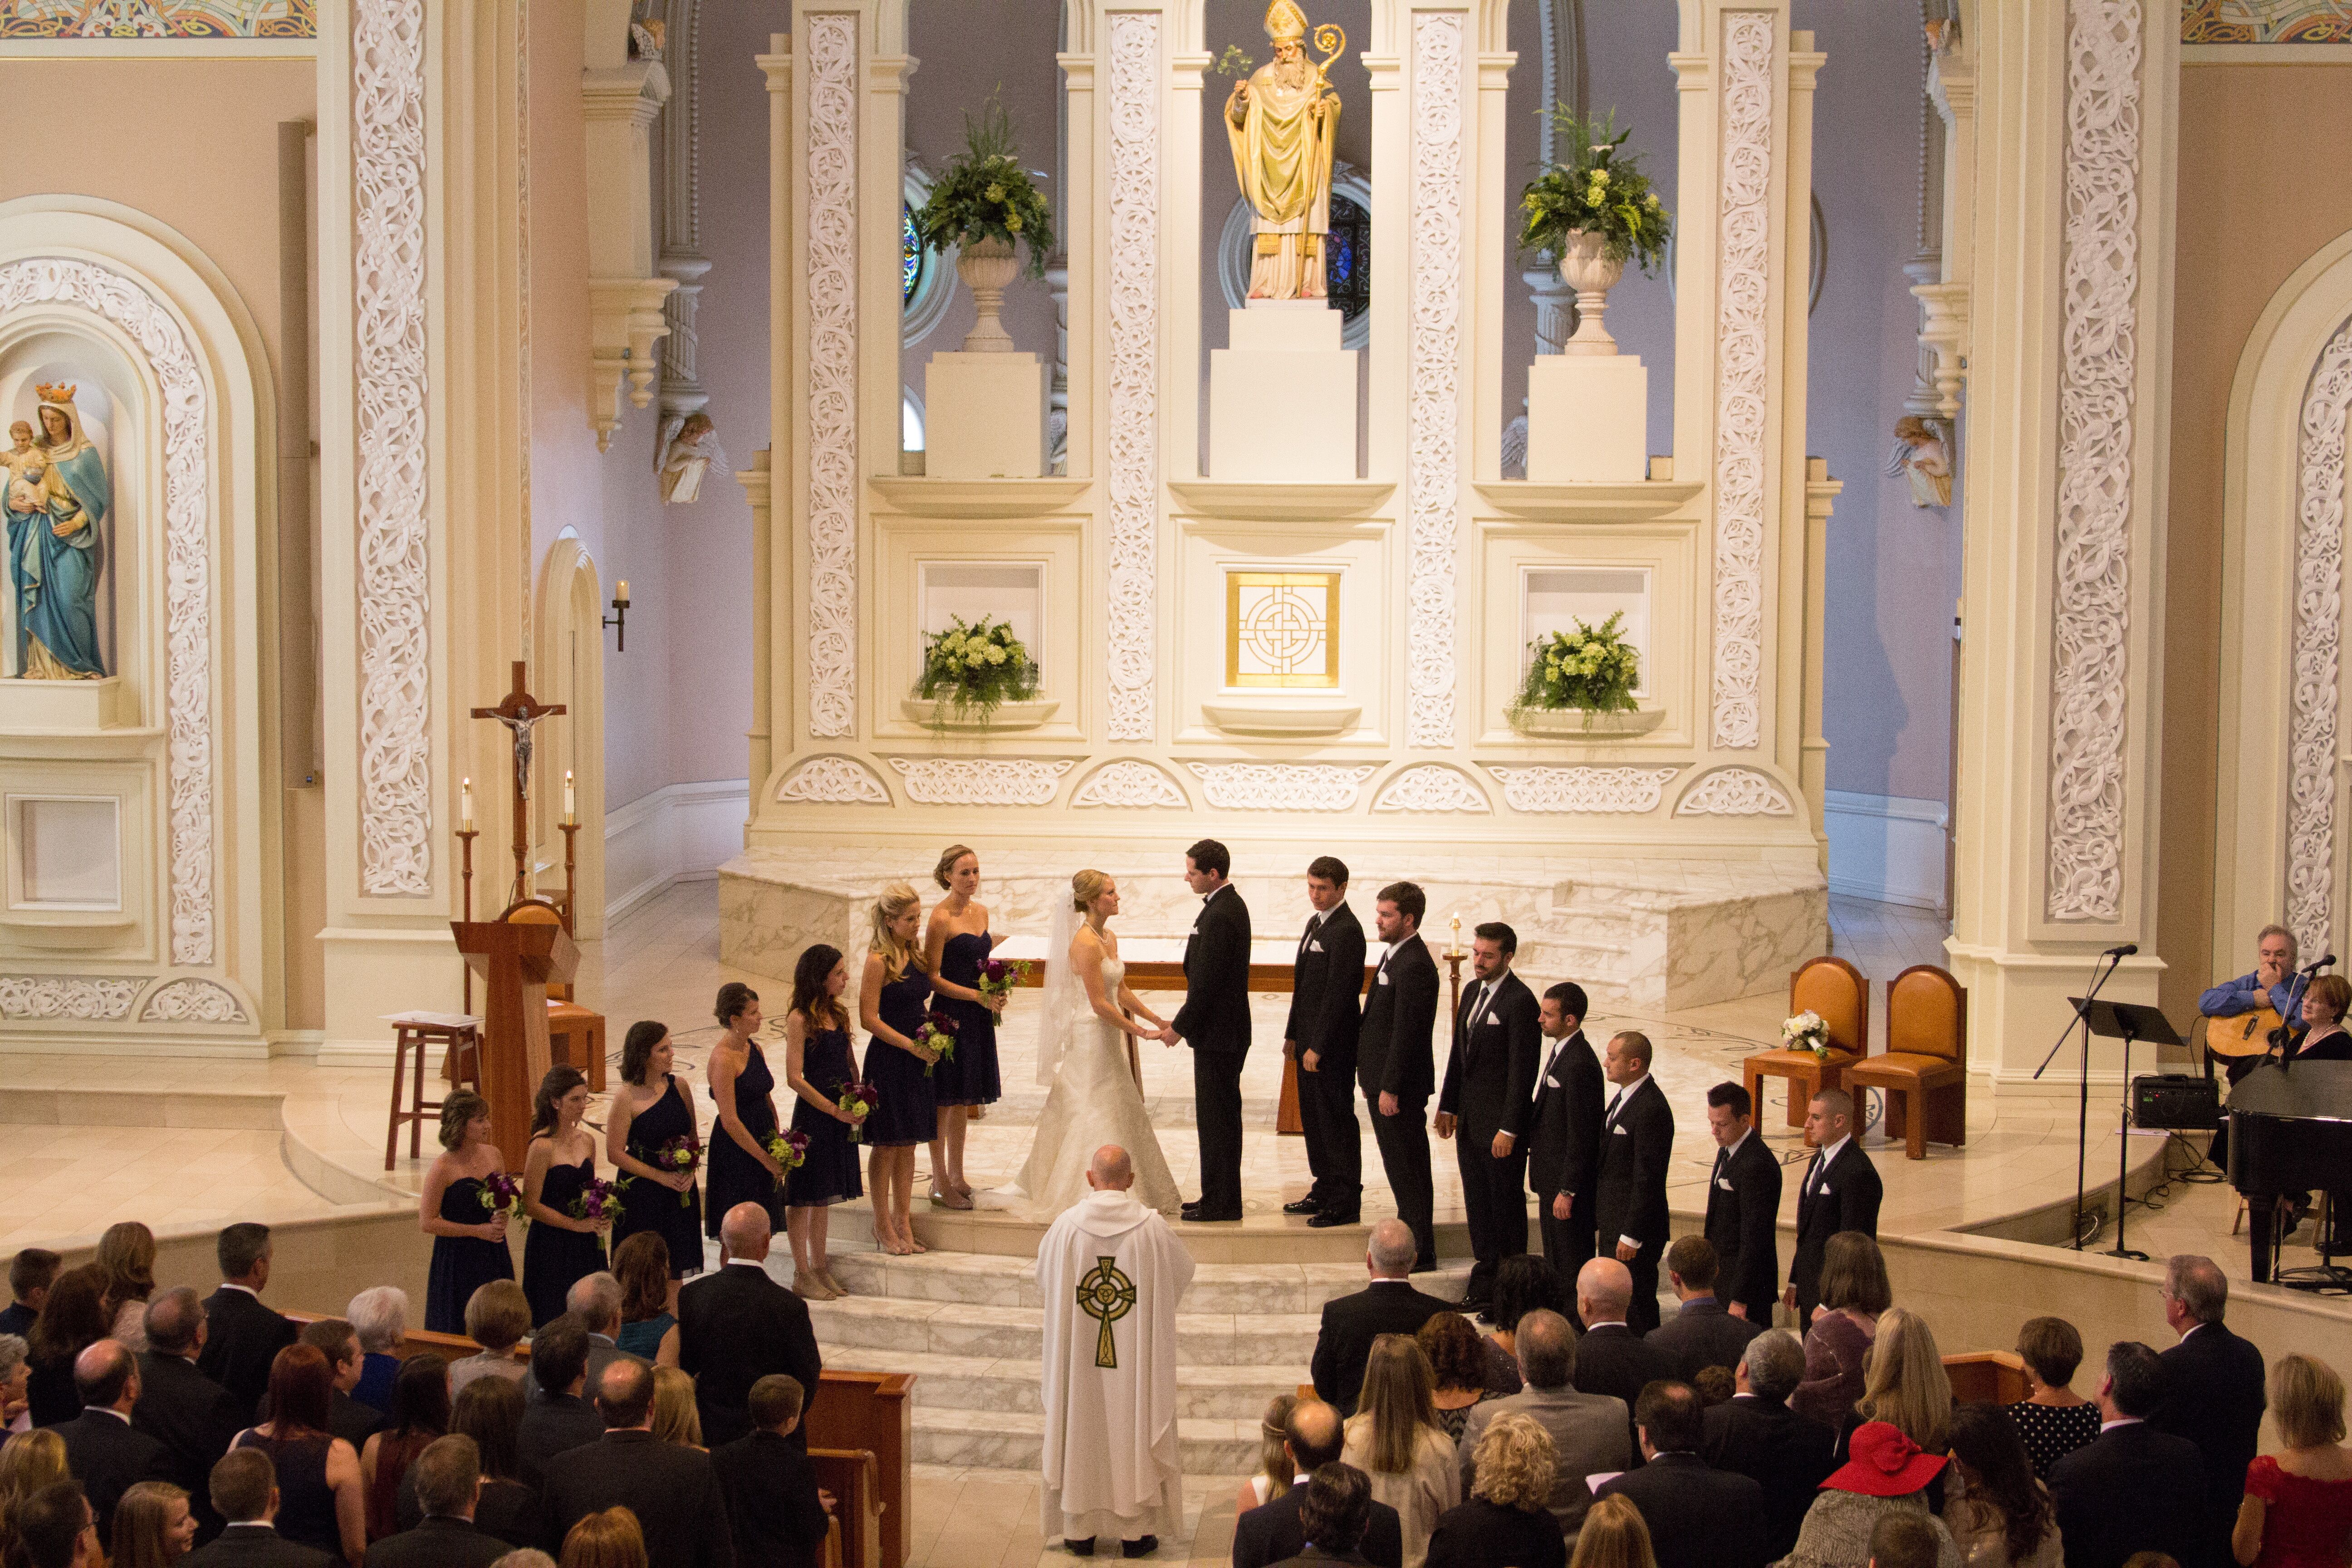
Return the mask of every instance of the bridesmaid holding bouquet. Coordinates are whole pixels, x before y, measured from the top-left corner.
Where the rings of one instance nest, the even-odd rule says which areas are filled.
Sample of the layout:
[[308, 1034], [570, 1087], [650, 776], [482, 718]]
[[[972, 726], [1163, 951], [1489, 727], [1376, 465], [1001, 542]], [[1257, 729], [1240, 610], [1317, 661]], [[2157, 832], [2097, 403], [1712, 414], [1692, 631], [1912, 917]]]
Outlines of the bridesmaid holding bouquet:
[[936, 1082], [931, 1071], [942, 1054], [916, 1037], [925, 1029], [933, 982], [916, 938], [922, 914], [918, 894], [902, 881], [887, 887], [871, 911], [872, 934], [861, 986], [861, 1023], [869, 1033], [863, 1074], [879, 1098], [863, 1131], [871, 1151], [868, 1174], [877, 1243], [888, 1254], [905, 1256], [928, 1251], [912, 1235], [910, 1214], [914, 1146], [937, 1137]]
[[702, 1156], [691, 1089], [674, 1071], [675, 1053], [668, 1029], [657, 1021], [634, 1023], [625, 1038], [619, 1068], [624, 1085], [614, 1096], [605, 1131], [606, 1153], [616, 1171], [631, 1180], [621, 1194], [625, 1211], [613, 1234], [615, 1246], [633, 1235], [648, 1230], [660, 1234], [666, 1243], [674, 1306], [675, 1282], [689, 1271], [698, 1271], [702, 1257], [702, 1226], [697, 1173]]
[[605, 1268], [604, 1237], [612, 1222], [593, 1213], [576, 1216], [572, 1209], [584, 1205], [594, 1178], [595, 1141], [582, 1124], [591, 1098], [585, 1077], [577, 1068], [565, 1064], [550, 1068], [537, 1092], [524, 1179], [524, 1215], [531, 1222], [525, 1244], [522, 1286], [531, 1307], [534, 1330], [566, 1312], [568, 1290], [579, 1279]]
[[833, 946], [816, 943], [803, 952], [796, 963], [791, 1007], [786, 1016], [786, 1080], [794, 1097], [791, 1127], [808, 1138], [803, 1163], [791, 1172], [787, 1184], [787, 1224], [794, 1261], [793, 1291], [807, 1300], [831, 1300], [849, 1293], [828, 1267], [829, 1205], [863, 1195], [856, 1143], [863, 1117], [842, 1109], [843, 1089], [857, 1078], [846, 1012], [840, 1000], [849, 976], [845, 957]]
[[465, 1310], [476, 1289], [491, 1281], [513, 1279], [514, 1268], [507, 1239], [508, 1212], [489, 1191], [488, 1179], [503, 1173], [502, 1154], [491, 1135], [491, 1114], [486, 1100], [469, 1089], [453, 1089], [443, 1101], [438, 1136], [444, 1151], [428, 1169], [419, 1198], [420, 1228], [434, 1237], [424, 1323], [427, 1331], [465, 1334]]
[[763, 1022], [758, 994], [739, 981], [721, 986], [713, 1014], [726, 1032], [713, 1048], [706, 1069], [717, 1117], [712, 1134], [704, 1219], [707, 1235], [717, 1237], [724, 1216], [734, 1205], [748, 1202], [765, 1207], [774, 1226], [783, 1226], [783, 1170], [766, 1146], [779, 1126], [773, 1098], [774, 1076], [755, 1037]]

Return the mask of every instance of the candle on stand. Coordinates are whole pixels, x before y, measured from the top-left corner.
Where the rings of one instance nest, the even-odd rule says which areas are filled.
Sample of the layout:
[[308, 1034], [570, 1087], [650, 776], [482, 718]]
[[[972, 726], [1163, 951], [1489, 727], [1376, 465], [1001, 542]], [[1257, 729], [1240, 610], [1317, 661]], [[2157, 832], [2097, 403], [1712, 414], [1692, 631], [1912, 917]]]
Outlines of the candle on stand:
[[473, 818], [473, 802], [469, 775], [461, 781], [461, 819], [463, 831], [470, 832], [474, 830]]
[[565, 821], [570, 822], [575, 818], [575, 797], [572, 770], [567, 770], [564, 778], [563, 802]]
[[1451, 935], [1449, 944], [1449, 952], [1460, 952], [1459, 934], [1461, 926], [1461, 920], [1458, 910], [1451, 916]]

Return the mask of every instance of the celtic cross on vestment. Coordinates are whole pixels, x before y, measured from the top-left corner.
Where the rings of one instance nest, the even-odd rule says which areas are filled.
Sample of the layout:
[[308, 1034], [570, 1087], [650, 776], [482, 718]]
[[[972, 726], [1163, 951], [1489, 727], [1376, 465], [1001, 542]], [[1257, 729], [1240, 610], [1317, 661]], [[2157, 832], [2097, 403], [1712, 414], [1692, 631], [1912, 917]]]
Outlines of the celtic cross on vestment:
[[1117, 1369], [1117, 1360], [1111, 1325], [1135, 1309], [1138, 1290], [1130, 1279], [1116, 1268], [1114, 1257], [1101, 1256], [1095, 1268], [1080, 1279], [1075, 1295], [1080, 1310], [1100, 1322], [1095, 1363], [1099, 1368]]

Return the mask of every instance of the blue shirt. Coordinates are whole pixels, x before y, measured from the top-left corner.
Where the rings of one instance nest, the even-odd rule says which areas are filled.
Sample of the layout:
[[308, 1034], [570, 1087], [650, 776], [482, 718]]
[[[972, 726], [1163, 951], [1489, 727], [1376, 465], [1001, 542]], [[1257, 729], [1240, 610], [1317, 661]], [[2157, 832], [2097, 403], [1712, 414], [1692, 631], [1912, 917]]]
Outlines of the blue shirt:
[[2264, 991], [2260, 985], [2256, 970], [2210, 988], [2201, 994], [2198, 1010], [2208, 1017], [2223, 1017], [2244, 1015], [2265, 1005], [2277, 1012], [2289, 1026], [2300, 1026], [2302, 988], [2294, 988], [2293, 1010], [2287, 1006], [2290, 992], [2298, 977], [2293, 975]]

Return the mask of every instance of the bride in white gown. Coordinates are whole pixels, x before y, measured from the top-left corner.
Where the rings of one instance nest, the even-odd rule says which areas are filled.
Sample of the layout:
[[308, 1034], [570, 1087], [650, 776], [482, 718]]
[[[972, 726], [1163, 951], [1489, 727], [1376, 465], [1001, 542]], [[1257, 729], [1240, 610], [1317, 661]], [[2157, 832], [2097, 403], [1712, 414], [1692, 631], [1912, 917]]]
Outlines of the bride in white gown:
[[1173, 1215], [1181, 1206], [1180, 1194], [1152, 1127], [1129, 1061], [1129, 1039], [1159, 1041], [1166, 1026], [1127, 988], [1116, 938], [1106, 926], [1119, 907], [1116, 883], [1106, 873], [1084, 869], [1071, 879], [1072, 896], [1055, 911], [1037, 1054], [1037, 1079], [1051, 1088], [1018, 1184], [978, 1195], [983, 1207], [1025, 1208], [1043, 1215], [1057, 1215], [1088, 1194], [1086, 1172], [1097, 1148], [1113, 1142], [1129, 1151], [1135, 1172], [1133, 1195], [1146, 1205]]

